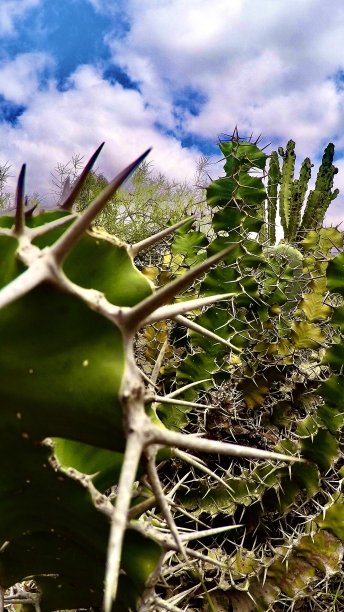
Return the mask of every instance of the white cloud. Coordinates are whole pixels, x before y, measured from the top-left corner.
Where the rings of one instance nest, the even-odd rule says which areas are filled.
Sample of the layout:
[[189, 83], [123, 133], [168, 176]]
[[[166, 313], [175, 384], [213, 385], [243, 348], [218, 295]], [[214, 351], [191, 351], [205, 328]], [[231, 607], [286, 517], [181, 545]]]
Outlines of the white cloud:
[[47, 203], [52, 199], [48, 196], [52, 186], [50, 173], [58, 163], [67, 163], [74, 154], [82, 154], [87, 158], [103, 140], [107, 142], [98, 164], [99, 170], [111, 178], [128, 163], [150, 146], [154, 148], [150, 156], [156, 170], [182, 181], [193, 177], [199, 152], [183, 148], [177, 139], [160, 133], [155, 127], [156, 115], [154, 111], [146, 108], [140, 92], [125, 89], [119, 84], [112, 85], [102, 78], [101, 74], [92, 66], [81, 66], [70, 78], [67, 91], [60, 92], [52, 81], [45, 91], [36, 90], [26, 111], [21, 115], [15, 127], [5, 123], [0, 124], [0, 137], [2, 144], [0, 155], [0, 165], [8, 161], [12, 166], [12, 173], [18, 174], [21, 164], [27, 162], [27, 188], [29, 193], [37, 193], [45, 195]]
[[8, 101], [18, 104], [27, 104], [32, 96], [36, 93], [39, 88], [42, 76], [47, 69], [51, 69], [54, 63], [51, 57], [44, 53], [25, 53], [17, 55], [12, 61], [3, 61], [0, 65], [0, 95], [4, 96]]
[[169, 128], [175, 121], [173, 102], [176, 91], [191, 87], [206, 95], [207, 101], [196, 118], [185, 111], [182, 121], [183, 129], [205, 137], [215, 138], [218, 133], [231, 131], [236, 123], [242, 131], [262, 132], [267, 139], [279, 137], [283, 140], [294, 135], [303, 152], [309, 147], [312, 154], [323, 139], [332, 137], [343, 125], [343, 93], [336, 88], [331, 78], [344, 67], [343, 43], [344, 19], [344, 6], [341, 0], [332, 0], [330, 9], [322, 0], [239, 0], [232, 2], [225, 0], [127, 0], [127, 12], [131, 28], [123, 39], [108, 37], [114, 60], [127, 70], [130, 77], [139, 83], [146, 102], [158, 110]]
[[1, 0], [0, 7], [0, 34], [8, 36], [14, 34], [15, 30], [15, 22], [19, 19], [24, 16], [27, 11], [36, 6], [40, 4], [41, 0]]
[[[236, 124], [242, 133], [263, 134], [265, 140], [284, 145], [289, 138], [296, 140], [298, 160], [309, 154], [314, 159], [330, 139], [344, 149], [344, 90], [335, 78], [344, 70], [343, 34], [344, 28], [344, 5], [342, 0], [331, 0], [330, 6], [322, 0], [176, 0], [129, 0], [113, 3], [109, 0], [88, 0], [97, 11], [108, 12], [115, 31], [106, 38], [112, 52], [114, 63], [120, 66], [132, 80], [139, 83], [140, 92], [106, 82], [95, 68], [81, 66], [71, 77], [68, 90], [60, 92], [52, 80], [45, 91], [40, 89], [40, 77], [49, 67], [48, 58], [38, 54], [22, 55], [0, 69], [0, 93], [15, 102], [29, 105], [16, 127], [1, 125], [2, 143], [11, 142], [7, 149], [2, 146], [3, 161], [9, 160], [17, 166], [24, 160], [29, 162], [30, 190], [46, 191], [50, 172], [58, 161], [67, 161], [75, 153], [89, 154], [103, 138], [108, 143], [99, 165], [109, 176], [149, 145], [155, 146], [152, 155], [158, 169], [179, 179], [192, 176], [198, 151], [184, 149], [177, 138], [191, 134], [215, 141], [218, 134], [231, 132]], [[21, 9], [33, 6], [39, 0], [5, 0], [6, 14], [12, 18], [19, 18]], [[191, 96], [198, 92], [205, 98], [197, 116], [179, 99]], [[128, 21], [127, 32], [120, 29], [112, 11], [121, 11], [121, 23]], [[157, 127], [157, 123], [176, 134], [176, 138], [162, 133]]]
[[[123, 38], [108, 36], [107, 40], [113, 54], [113, 60], [121, 65], [133, 80], [138, 81], [144, 98], [160, 115], [168, 127], [214, 140], [219, 133], [230, 133], [237, 124], [241, 133], [263, 134], [264, 138], [284, 145], [289, 138], [296, 140], [298, 157], [310, 156], [314, 158], [331, 139], [340, 148], [344, 148], [344, 88], [338, 86], [337, 77], [344, 68], [343, 36], [344, 28], [344, 5], [342, 0], [332, 0], [330, 4], [319, 0], [238, 0], [232, 2], [221, 0], [128, 0], [126, 7], [130, 28]], [[182, 92], [189, 87], [206, 97], [197, 117], [186, 108], [176, 117], [174, 102], [177, 91]], [[334, 215], [338, 215], [339, 201], [330, 208]]]

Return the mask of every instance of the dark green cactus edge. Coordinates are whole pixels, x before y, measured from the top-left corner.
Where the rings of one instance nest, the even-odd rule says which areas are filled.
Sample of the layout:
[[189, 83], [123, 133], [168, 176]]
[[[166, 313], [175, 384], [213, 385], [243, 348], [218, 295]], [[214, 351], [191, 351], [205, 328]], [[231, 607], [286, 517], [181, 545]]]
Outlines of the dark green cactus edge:
[[[246, 527], [246, 533], [239, 530], [224, 539], [219, 536], [210, 548], [210, 555], [223, 564], [220, 581], [213, 578], [211, 568], [203, 570], [203, 581], [214, 595], [212, 602], [234, 610], [267, 610], [275, 602], [285, 602], [285, 610], [297, 600], [309, 602], [312, 592], [340, 571], [343, 553], [343, 533], [339, 527], [344, 507], [341, 494], [342, 472], [341, 434], [343, 423], [341, 369], [344, 355], [333, 327], [342, 321], [341, 308], [330, 320], [338, 298], [329, 296], [326, 284], [326, 270], [330, 289], [342, 294], [341, 254], [328, 263], [343, 245], [342, 234], [334, 228], [319, 228], [304, 234], [298, 249], [286, 243], [270, 251], [249, 239], [246, 228], [255, 219], [257, 232], [262, 236], [260, 215], [263, 183], [256, 182], [257, 198], [254, 206], [254, 193], [250, 192], [250, 202], [243, 202], [239, 195], [240, 186], [245, 183], [244, 173], [256, 169], [254, 157], [264, 169], [262, 157], [254, 153], [249, 164], [250, 143], [235, 140], [220, 147], [226, 155], [226, 176], [212, 184], [208, 190], [208, 200], [214, 209], [213, 224], [214, 238], [207, 248], [210, 253], [223, 241], [236, 234], [236, 247], [225, 259], [226, 266], [210, 271], [197, 289], [202, 295], [214, 287], [232, 289], [230, 305], [211, 305], [193, 320], [186, 357], [178, 367], [179, 384], [192, 383], [196, 375], [204, 382], [201, 396], [192, 387], [179, 395], [195, 402], [198, 396], [208, 407], [204, 416], [204, 409], [157, 406], [157, 412], [168, 426], [193, 431], [202, 423], [205, 435], [215, 435], [217, 439], [250, 442], [266, 449], [299, 452], [311, 462], [288, 467], [233, 459], [230, 464], [222, 459], [207, 464], [222, 481], [215, 485], [211, 478], [189, 477], [180, 463], [176, 463], [175, 483], [185, 476], [185, 485], [180, 485], [175, 500], [197, 523], [217, 526], [230, 520]], [[197, 607], [202, 596], [199, 575], [175, 578], [172, 564], [169, 576], [169, 589], [185, 591], [183, 602]], [[216, 331], [223, 339], [216, 345], [207, 335], [199, 335], [197, 325]], [[239, 355], [229, 351], [227, 342], [241, 350]], [[178, 525], [182, 528], [191, 525], [178, 516]], [[184, 248], [187, 253], [187, 233], [184, 233]], [[169, 467], [167, 482], [174, 481]], [[341, 373], [329, 376], [337, 367]], [[310, 166], [307, 159], [303, 172]]]
[[[0, 304], [1, 354], [0, 382], [2, 411], [0, 500], [1, 512], [0, 584], [2, 592], [17, 582], [30, 578], [35, 580], [40, 593], [32, 603], [40, 610], [57, 610], [104, 605], [106, 611], [135, 609], [141, 597], [146, 601], [143, 606], [156, 608], [154, 578], [147, 580], [169, 552], [174, 550], [188, 559], [206, 559], [205, 554], [187, 545], [195, 536], [178, 532], [157, 472], [156, 457], [170, 457], [171, 451], [207, 472], [207, 468], [183, 450], [303, 464], [292, 451], [276, 453], [194, 436], [167, 429], [156, 416], [149, 417], [145, 409], [153, 403], [170, 403], [170, 398], [157, 396], [154, 385], [148, 384], [135, 363], [134, 340], [137, 330], [148, 324], [168, 319], [181, 321], [192, 328], [193, 321], [185, 322], [184, 314], [235, 295], [244, 288], [244, 302], [251, 299], [252, 283], [245, 273], [245, 266], [257, 260], [255, 241], [243, 240], [238, 244], [236, 226], [209, 245], [208, 252], [199, 264], [157, 291], [133, 263], [133, 257], [185, 223], [181, 222], [136, 245], [127, 245], [104, 233], [90, 229], [91, 224], [108, 200], [145, 157], [146, 152], [118, 175], [81, 215], [70, 212], [73, 203], [102, 147], [95, 152], [73, 189], [66, 188], [58, 210], [34, 215], [24, 207], [25, 165], [19, 175], [14, 217], [9, 214], [0, 217]], [[220, 200], [232, 198], [239, 225], [244, 214], [245, 232], [262, 223], [254, 212], [255, 202], [263, 199], [264, 191], [259, 181], [246, 172], [254, 163], [261, 167], [263, 156], [250, 146], [233, 161], [232, 170], [235, 181], [232, 191], [227, 179], [221, 186]], [[133, 485], [142, 473], [171, 533], [167, 536], [147, 514], [135, 520], [141, 513], [138, 508], [131, 509]], [[227, 268], [220, 261], [233, 260], [233, 252], [239, 263], [240, 277], [236, 271], [228, 286], [212, 288], [212, 276], [205, 281], [203, 296], [171, 303], [177, 295], [186, 291], [212, 267], [219, 277]], [[222, 336], [199, 325], [196, 330], [219, 341], [224, 342]], [[218, 223], [223, 224], [228, 211], [219, 205]], [[222, 147], [231, 164], [230, 145]], [[112, 498], [102, 494], [111, 487], [115, 487]], [[208, 537], [213, 531], [207, 531], [196, 538]], [[220, 202], [215, 193], [212, 204]]]

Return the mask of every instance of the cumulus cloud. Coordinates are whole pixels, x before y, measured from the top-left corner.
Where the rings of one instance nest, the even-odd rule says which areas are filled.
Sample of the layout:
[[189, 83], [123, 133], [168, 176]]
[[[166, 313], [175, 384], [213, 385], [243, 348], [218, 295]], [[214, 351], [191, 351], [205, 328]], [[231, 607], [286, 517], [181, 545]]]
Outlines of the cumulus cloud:
[[36, 93], [39, 88], [45, 73], [53, 68], [54, 62], [48, 54], [44, 53], [24, 53], [16, 56], [13, 60], [0, 62], [0, 94], [7, 100], [16, 104], [20, 104], [24, 105], [28, 103], [32, 96]]
[[119, 84], [111, 84], [102, 78], [102, 73], [93, 67], [85, 65], [80, 67], [70, 78], [64, 91], [60, 91], [52, 80], [44, 91], [37, 90], [31, 98], [30, 104], [14, 126], [4, 123], [0, 124], [0, 137], [2, 144], [0, 158], [0, 164], [10, 161], [13, 173], [18, 172], [22, 163], [28, 162], [28, 177], [27, 186], [29, 192], [43, 194], [47, 203], [51, 200], [51, 172], [58, 162], [67, 163], [74, 154], [89, 156], [102, 141], [106, 141], [106, 146], [99, 162], [99, 169], [110, 178], [149, 146], [154, 147], [150, 157], [156, 170], [181, 181], [194, 176], [198, 151], [183, 148], [176, 138], [161, 133], [155, 126], [158, 117], [152, 109], [147, 108], [140, 93], [132, 89], [125, 89]]
[[[322, 0], [265, 0], [263, 7], [261, 0], [239, 0], [230, 3], [226, 0], [162, 0], [129, 0], [126, 5], [130, 28], [122, 39], [107, 37], [115, 62], [119, 63], [140, 86], [147, 103], [158, 109], [167, 125], [204, 136], [214, 138], [217, 133], [231, 131], [235, 123], [244, 131], [262, 132], [267, 137], [284, 141], [286, 137], [296, 137], [303, 152], [314, 153], [322, 140], [334, 136], [343, 125], [343, 92], [336, 86], [335, 78], [344, 67], [342, 38], [344, 26], [344, 7], [341, 0], [332, 0], [330, 10]], [[175, 117], [174, 102], [176, 91], [182, 91], [187, 86], [204, 95], [205, 102], [197, 116], [186, 109], [177, 126]]]
[[[13, 163], [29, 161], [36, 192], [46, 190], [50, 171], [57, 161], [65, 162], [75, 153], [90, 153], [102, 139], [107, 141], [101, 168], [109, 175], [150, 145], [155, 147], [152, 155], [158, 169], [178, 179], [192, 176], [199, 151], [183, 147], [180, 142], [197, 142], [197, 138], [214, 142], [218, 134], [231, 132], [236, 124], [242, 134], [262, 134], [266, 142], [272, 140], [273, 146], [284, 145], [289, 138], [296, 140], [298, 160], [310, 155], [315, 161], [329, 140], [333, 141], [338, 149], [344, 149], [344, 56], [343, 52], [344, 6], [342, 0], [331, 0], [331, 6], [321, 0], [244, 0], [135, 0], [87, 0], [96, 11], [109, 15], [109, 30], [105, 39], [111, 52], [113, 68], [119, 68], [138, 89], [127, 89], [118, 83], [106, 81], [96, 67], [82, 66], [71, 76], [64, 91], [60, 91], [51, 77], [42, 85], [42, 76], [51, 74], [51, 59], [45, 54], [23, 54], [0, 68], [0, 93], [7, 99], [27, 107], [15, 126], [1, 124], [0, 131], [2, 142], [11, 142], [11, 149], [2, 147], [2, 155]], [[1, 4], [0, 16], [6, 12], [8, 20], [2, 20], [10, 33], [15, 18], [20, 18], [19, 6], [23, 12], [40, 0], [6, 0]], [[333, 211], [340, 210], [339, 198]]]
[[0, 34], [8, 36], [15, 34], [15, 23], [26, 14], [28, 10], [40, 4], [41, 0], [1, 0], [0, 7]]

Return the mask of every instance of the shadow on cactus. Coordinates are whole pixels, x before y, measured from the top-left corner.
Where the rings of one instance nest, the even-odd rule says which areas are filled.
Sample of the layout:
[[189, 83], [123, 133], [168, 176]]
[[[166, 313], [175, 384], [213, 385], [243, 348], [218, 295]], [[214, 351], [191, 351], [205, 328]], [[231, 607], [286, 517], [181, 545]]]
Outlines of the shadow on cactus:
[[[0, 509], [1, 513], [0, 583], [2, 593], [18, 581], [34, 578], [39, 592], [37, 597], [20, 599], [43, 611], [104, 606], [105, 610], [159, 609], [159, 598], [154, 589], [159, 568], [172, 550], [189, 564], [194, 558], [210, 562], [205, 553], [189, 545], [189, 541], [211, 536], [216, 530], [179, 532], [171, 512], [172, 499], [161, 485], [157, 463], [173, 454], [217, 480], [217, 476], [190, 453], [204, 453], [298, 463], [298, 458], [287, 450], [276, 453], [204, 438], [167, 429], [149, 407], [158, 404], [201, 405], [158, 394], [152, 381], [147, 380], [135, 362], [134, 341], [137, 331], [148, 324], [166, 320], [181, 320], [185, 326], [195, 327], [184, 315], [236, 294], [249, 280], [233, 278], [233, 286], [217, 291], [209, 283], [204, 296], [172, 302], [209, 271], [220, 276], [226, 268], [221, 263], [239, 252], [244, 257], [256, 257], [249, 244], [241, 247], [226, 239], [213, 244], [207, 256], [194, 267], [157, 290], [135, 266], [133, 257], [183, 225], [184, 221], [134, 245], [128, 245], [105, 233], [92, 229], [92, 223], [114, 193], [147, 156], [147, 151], [116, 176], [81, 214], [72, 212], [72, 206], [100, 151], [99, 147], [72, 188], [67, 185], [57, 211], [26, 211], [24, 193], [25, 165], [19, 176], [13, 217], [9, 211], [0, 217], [0, 331], [1, 335], [0, 378], [2, 417], [0, 429], [1, 447]], [[168, 531], [160, 527], [152, 517], [143, 513], [148, 500], [133, 500], [135, 484], [140, 478], [150, 493], [149, 507], [158, 506]], [[251, 203], [255, 180], [247, 179], [241, 193]], [[222, 336], [198, 324], [197, 331], [223, 342]], [[6, 594], [5, 604], [15, 603], [15, 596]], [[221, 532], [234, 528], [232, 523], [221, 528]], [[111, 488], [111, 497], [103, 493]]]

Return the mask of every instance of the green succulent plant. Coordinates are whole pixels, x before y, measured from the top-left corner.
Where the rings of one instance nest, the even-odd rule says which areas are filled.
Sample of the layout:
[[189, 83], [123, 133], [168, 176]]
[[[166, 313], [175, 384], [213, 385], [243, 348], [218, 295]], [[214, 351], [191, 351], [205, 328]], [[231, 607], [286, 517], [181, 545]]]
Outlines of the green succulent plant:
[[[342, 480], [342, 367], [344, 354], [336, 330], [342, 319], [342, 306], [336, 309], [337, 299], [329, 290], [343, 294], [341, 265], [343, 240], [341, 232], [335, 228], [312, 227], [295, 238], [300, 219], [283, 243], [275, 246], [276, 201], [290, 202], [269, 178], [265, 191], [263, 179], [267, 158], [257, 145], [235, 137], [229, 142], [221, 143], [225, 175], [208, 186], [207, 197], [213, 212], [211, 237], [189, 237], [185, 226], [178, 230], [174, 248], [183, 243], [184, 253], [193, 252], [194, 259], [215, 252], [230, 241], [234, 247], [224, 258], [225, 265], [212, 269], [192, 289], [202, 296], [221, 290], [229, 292], [227, 302], [211, 304], [189, 318], [189, 333], [178, 369], [176, 386], [191, 403], [182, 410], [176, 404], [167, 411], [159, 405], [157, 411], [164, 423], [177, 430], [196, 431], [220, 440], [255, 444], [264, 449], [301, 454], [308, 462], [284, 466], [264, 462], [218, 459], [215, 463], [201, 455], [211, 469], [216, 469], [218, 481], [186, 477], [186, 483], [179, 485], [175, 500], [196, 523], [218, 525], [231, 520], [246, 527], [216, 540], [209, 548], [209, 554], [224, 566], [215, 580], [212, 565], [203, 568], [203, 582], [211, 592], [213, 608], [200, 589], [200, 575], [190, 576], [187, 570], [175, 579], [173, 573], [178, 563], [164, 577], [169, 576], [170, 588], [183, 592], [184, 604], [201, 610], [224, 609], [261, 611], [270, 609], [287, 610], [296, 604], [310, 611], [314, 591], [321, 610], [321, 586], [340, 574], [342, 559], [342, 534], [339, 528], [343, 507], [341, 494]], [[174, 478], [168, 468], [168, 482], [180, 481], [181, 465], [177, 463]], [[274, 165], [275, 181], [288, 181], [280, 177], [276, 157], [274, 153], [270, 158]], [[191, 386], [197, 375], [204, 381], [197, 389]], [[300, 188], [297, 184], [292, 192], [300, 205]], [[164, 385], [168, 376], [162, 371], [156, 382]], [[186, 323], [181, 316], [175, 318], [177, 327]], [[180, 336], [172, 329], [169, 334], [170, 341]], [[328, 201], [332, 191], [332, 183], [326, 186]], [[290, 219], [290, 208], [285, 208], [286, 218]], [[179, 516], [179, 525], [189, 525]], [[215, 330], [222, 340], [211, 337]], [[310, 164], [305, 162], [301, 178]], [[332, 517], [328, 524], [321, 516]]]
[[[253, 206], [264, 197], [264, 188], [245, 172], [257, 150], [248, 147], [238, 165], [240, 188], [225, 181], [214, 185], [208, 193], [211, 206], [233, 195], [242, 205], [242, 210], [219, 210], [216, 223], [231, 223], [230, 238], [214, 240], [198, 264], [157, 290], [135, 266], [134, 259], [142, 250], [189, 223], [187, 219], [131, 246], [91, 226], [93, 221], [123, 182], [145, 159], [147, 152], [117, 175], [81, 214], [70, 211], [100, 151], [99, 146], [71, 190], [67, 187], [56, 211], [28, 211], [24, 204], [25, 165], [20, 172], [13, 214], [7, 210], [0, 218], [0, 397], [2, 412], [0, 431], [1, 446], [0, 509], [1, 516], [0, 581], [2, 592], [23, 580], [34, 579], [40, 593], [30, 602], [42, 611], [104, 606], [104, 610], [134, 610], [139, 605], [156, 609], [160, 601], [154, 590], [154, 573], [170, 550], [187, 559], [208, 560], [205, 554], [187, 544], [217, 531], [192, 534], [179, 531], [174, 523], [168, 496], [161, 485], [156, 463], [174, 456], [218, 481], [218, 477], [191, 453], [204, 453], [297, 463], [300, 459], [288, 450], [272, 452], [186, 434], [165, 426], [154, 407], [159, 405], [201, 408], [200, 402], [159, 394], [153, 381], [140, 371], [135, 358], [135, 337], [141, 328], [160, 321], [173, 320], [233, 350], [234, 346], [219, 333], [183, 316], [245, 292], [243, 303], [254, 298], [256, 286], [243, 269], [257, 259], [255, 243], [248, 240], [237, 245], [237, 233], [231, 215], [238, 215], [238, 224], [244, 218], [247, 230], [258, 225]], [[148, 500], [134, 500], [136, 481], [144, 482], [151, 494], [148, 504], [158, 506], [169, 532], [162, 531], [144, 512]], [[212, 281], [226, 274], [227, 262], [239, 259], [244, 274], [235, 273], [225, 285]], [[200, 295], [189, 300], [186, 292], [206, 274]], [[196, 252], [202, 245], [191, 231], [188, 235]], [[200, 366], [191, 386], [203, 380]], [[12, 604], [16, 597], [6, 594], [5, 601]], [[113, 496], [103, 495], [110, 488]], [[221, 530], [233, 528], [232, 523]]]

